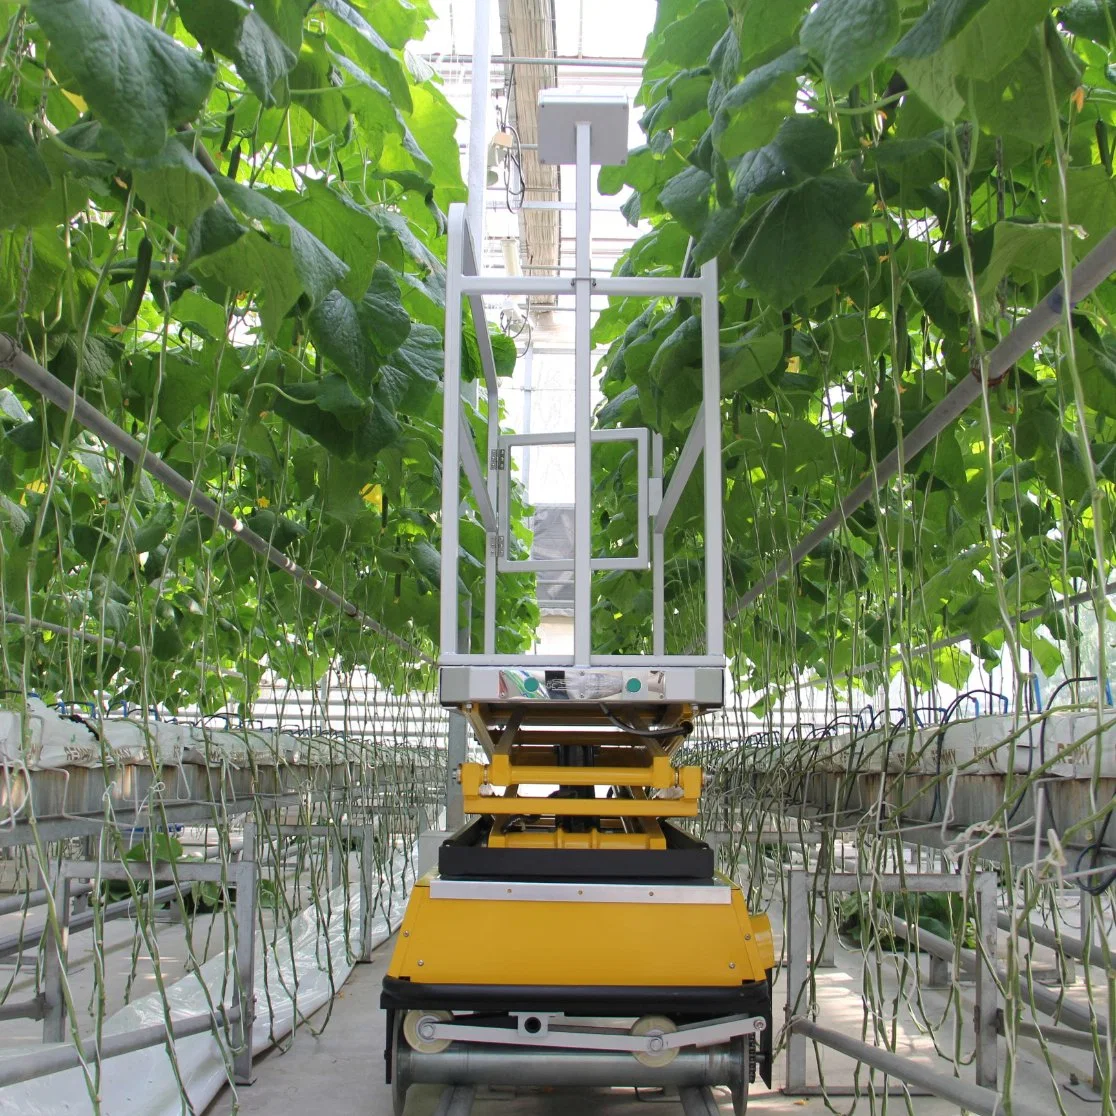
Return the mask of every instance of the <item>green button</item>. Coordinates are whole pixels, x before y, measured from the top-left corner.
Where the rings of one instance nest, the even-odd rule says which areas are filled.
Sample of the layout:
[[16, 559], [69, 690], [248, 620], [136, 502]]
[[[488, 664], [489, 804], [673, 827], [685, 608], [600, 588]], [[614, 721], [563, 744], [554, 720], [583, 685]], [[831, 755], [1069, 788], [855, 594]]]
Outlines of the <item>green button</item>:
[[540, 689], [540, 683], [538, 679], [534, 677], [528, 677], [525, 681], [524, 688], [527, 692], [532, 693]]
[[625, 685], [625, 689], [630, 693], [634, 693], [639, 692], [642, 688], [642, 682], [637, 678], [630, 678]]

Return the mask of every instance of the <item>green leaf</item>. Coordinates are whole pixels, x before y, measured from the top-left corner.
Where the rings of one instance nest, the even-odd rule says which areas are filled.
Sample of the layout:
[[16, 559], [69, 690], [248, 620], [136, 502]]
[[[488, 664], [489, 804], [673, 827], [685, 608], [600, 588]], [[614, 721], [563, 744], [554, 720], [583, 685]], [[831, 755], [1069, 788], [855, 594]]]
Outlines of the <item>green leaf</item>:
[[1047, 16], [1050, 6], [1049, 0], [988, 0], [952, 39], [931, 55], [900, 58], [899, 68], [912, 89], [933, 112], [948, 123], [956, 120], [964, 111], [969, 79], [990, 81], [1023, 52], [1031, 40], [1034, 27]]
[[816, 283], [847, 242], [852, 225], [869, 217], [872, 209], [864, 185], [838, 175], [816, 177], [794, 189], [780, 194], [751, 216], [734, 239], [732, 249], [743, 277], [778, 307], [786, 306]]
[[1067, 207], [1069, 223], [1083, 227], [1093, 242], [1099, 241], [1110, 230], [1116, 227], [1116, 183], [1102, 165], [1096, 164], [1086, 167], [1071, 167], [1066, 170]]
[[669, 26], [648, 58], [645, 67], [646, 72], [654, 72], [667, 67], [687, 68], [705, 64], [714, 46], [723, 33], [727, 25], [727, 14], [723, 0], [699, 0], [692, 10]]
[[282, 319], [304, 292], [315, 306], [344, 280], [348, 267], [261, 189], [244, 186], [220, 175], [215, 183], [228, 205], [249, 223], [241, 225], [229, 210], [217, 205], [204, 212], [192, 226], [189, 237], [187, 260], [191, 271], [215, 279], [234, 291], [259, 289], [262, 293], [261, 316], [268, 330], [275, 334]]
[[298, 429], [314, 438], [332, 452], [346, 459], [371, 460], [400, 437], [402, 427], [380, 400], [365, 401], [355, 396], [342, 376], [330, 375], [317, 382], [289, 385], [284, 389], [285, 395], [276, 397], [274, 408], [277, 413]]
[[355, 117], [362, 127], [370, 132], [390, 132], [403, 136], [405, 126], [389, 91], [344, 54], [327, 46], [328, 57], [336, 69], [345, 79], [346, 86], [345, 95]]
[[712, 134], [716, 147], [727, 160], [736, 157], [771, 141], [783, 120], [793, 111], [798, 89], [797, 79], [807, 61], [805, 51], [795, 47], [771, 62], [749, 73], [743, 81], [728, 91], [721, 101], [713, 121]]
[[33, 215], [40, 207], [42, 194], [51, 188], [51, 175], [30, 135], [27, 118], [0, 98], [0, 228], [12, 226]]
[[669, 180], [659, 193], [659, 204], [693, 235], [699, 235], [709, 215], [710, 199], [713, 177], [695, 166], [687, 166], [683, 171]]
[[763, 54], [791, 38], [812, 0], [779, 0], [774, 5], [768, 0], [729, 0], [733, 24], [739, 39], [742, 61], [746, 63], [751, 59]]
[[930, 56], [938, 51], [968, 25], [981, 9], [987, 4], [989, 0], [932, 0], [928, 9], [907, 32], [891, 51], [890, 58], [917, 58]]
[[287, 101], [284, 79], [296, 64], [297, 55], [268, 24], [261, 15], [243, 0], [179, 0], [177, 6], [185, 27], [204, 46], [231, 59], [244, 82], [265, 106]]
[[1044, 26], [1035, 29], [1026, 48], [1015, 60], [989, 80], [974, 80], [966, 101], [983, 129], [993, 134], [1017, 136], [1037, 146], [1047, 142], [1060, 122], [1060, 112], [1052, 113], [1047, 88], [1049, 66], [1054, 88], [1055, 105], [1064, 105], [1082, 77], [1080, 64], [1049, 19]]
[[303, 42], [297, 63], [289, 76], [289, 88], [292, 102], [302, 107], [332, 135], [341, 135], [349, 124], [349, 105], [342, 90], [333, 80], [334, 71], [331, 56], [323, 39], [315, 37]]
[[735, 235], [744, 216], [744, 210], [737, 205], [726, 209], [716, 208], [708, 219], [704, 228], [694, 245], [693, 254], [693, 265], [699, 267], [709, 260], [718, 257], [723, 252]]
[[356, 54], [364, 70], [389, 91], [398, 109], [404, 112], [412, 111], [411, 86], [401, 62], [384, 39], [348, 0], [319, 0], [319, 5], [338, 21], [337, 38], [348, 48], [347, 55]]
[[666, 366], [672, 375], [678, 375], [687, 364], [694, 364], [700, 359], [702, 339], [701, 319], [695, 315], [687, 318], [665, 338], [650, 362], [648, 373], [652, 382], [659, 382]]
[[185, 145], [177, 138], [171, 137], [159, 155], [133, 162], [133, 184], [137, 193], [151, 209], [178, 225], [190, 225], [199, 214], [218, 198], [218, 190], [211, 177]]
[[426, 417], [440, 422], [441, 410], [440, 398], [443, 364], [443, 345], [440, 331], [428, 325], [414, 324], [406, 341], [390, 357], [381, 369], [377, 394], [393, 405], [395, 410], [413, 416]]
[[349, 268], [348, 274], [338, 288], [350, 297], [357, 298], [367, 289], [379, 255], [379, 222], [368, 211], [344, 194], [339, 193], [323, 182], [312, 179], [305, 182], [301, 194], [284, 194], [279, 203], [303, 228], [312, 233]]
[[514, 339], [489, 323], [490, 342], [492, 347], [496, 376], [505, 377], [513, 375], [518, 357]]
[[208, 340], [218, 340], [225, 337], [227, 328], [227, 313], [225, 307], [194, 291], [190, 290], [185, 292], [174, 301], [170, 311], [173, 319], [187, 326]]
[[900, 29], [899, 0], [823, 0], [808, 15], [801, 31], [800, 42], [822, 66], [825, 80], [837, 93], [842, 93], [869, 76], [874, 66], [885, 57], [898, 40]]
[[112, 0], [30, 0], [29, 9], [50, 40], [50, 54], [72, 77], [75, 87], [98, 117], [120, 137], [129, 152], [140, 155], [156, 155], [163, 149], [169, 128], [194, 119], [205, 107], [216, 68], [137, 15]]
[[775, 138], [767, 145], [742, 157], [737, 165], [734, 178], [734, 195], [738, 204], [744, 205], [749, 197], [795, 186], [829, 168], [837, 145], [837, 132], [826, 120], [814, 115], [792, 115], [781, 125]]
[[[1062, 228], [1054, 224], [1003, 221], [977, 234], [979, 245], [975, 237], [972, 256], [978, 294], [983, 298], [991, 297], [1005, 275], [1014, 274], [1029, 278], [1035, 275], [1043, 276], [1059, 270], [1061, 263]], [[937, 267], [947, 277], [956, 278], [961, 289], [967, 288], [961, 245], [938, 257]]]
[[751, 332], [739, 342], [721, 348], [721, 361], [722, 371], [721, 386], [723, 395], [730, 395], [740, 389], [774, 372], [779, 364], [783, 349], [783, 339], [781, 334], [773, 332], [763, 332], [762, 328]]
[[385, 264], [377, 263], [371, 283], [359, 302], [355, 303], [339, 291], [332, 291], [310, 315], [311, 334], [319, 351], [339, 368], [353, 388], [367, 397], [375, 374], [386, 356], [394, 351], [407, 337], [411, 327], [410, 318], [402, 306], [400, 291], [393, 272]]

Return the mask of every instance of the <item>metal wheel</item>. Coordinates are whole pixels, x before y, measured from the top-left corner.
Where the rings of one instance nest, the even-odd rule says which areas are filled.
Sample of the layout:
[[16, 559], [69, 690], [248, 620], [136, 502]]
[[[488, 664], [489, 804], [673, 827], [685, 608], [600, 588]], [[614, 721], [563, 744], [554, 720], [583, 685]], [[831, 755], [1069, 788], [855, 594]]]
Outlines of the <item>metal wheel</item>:
[[411, 1010], [405, 1013], [403, 1024], [403, 1036], [411, 1048], [422, 1053], [432, 1054], [441, 1053], [450, 1046], [450, 1039], [434, 1039], [428, 1034], [431, 1024], [451, 1021], [453, 1017], [451, 1012], [443, 1010]]
[[406, 1095], [411, 1083], [410, 1076], [410, 1049], [403, 1035], [403, 1020], [401, 1014], [397, 1012], [392, 1038], [392, 1086], [393, 1116], [402, 1116], [406, 1105]]
[[741, 1036], [734, 1041], [739, 1051], [740, 1062], [738, 1075], [731, 1085], [731, 1092], [734, 1116], [745, 1116], [747, 1108], [750, 1081], [754, 1078], [754, 1068], [751, 1036]]
[[[634, 1036], [650, 1036], [659, 1037], [675, 1031], [677, 1027], [668, 1017], [649, 1015], [641, 1018], [632, 1026], [630, 1033]], [[664, 1067], [675, 1059], [679, 1052], [678, 1048], [668, 1048], [656, 1053], [643, 1051], [634, 1053], [634, 1058], [643, 1065], [650, 1067]]]

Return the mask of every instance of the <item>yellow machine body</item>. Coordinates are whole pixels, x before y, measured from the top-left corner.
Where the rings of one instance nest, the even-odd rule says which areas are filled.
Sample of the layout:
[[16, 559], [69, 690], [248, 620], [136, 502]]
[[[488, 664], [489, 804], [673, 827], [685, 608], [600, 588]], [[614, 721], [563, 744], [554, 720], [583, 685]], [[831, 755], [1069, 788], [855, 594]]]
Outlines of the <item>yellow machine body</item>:
[[[697, 817], [702, 787], [701, 767], [674, 762], [673, 756], [692, 729], [688, 705], [632, 705], [623, 710], [626, 720], [596, 703], [533, 699], [520, 703], [463, 704], [487, 762], [465, 762], [458, 769], [464, 812], [476, 817], [441, 843], [437, 868], [416, 881], [384, 980], [381, 1004], [388, 1012], [387, 1070], [400, 1112], [410, 1082], [440, 1080], [450, 1072], [493, 1083], [490, 1073], [516, 1081], [543, 1048], [548, 1084], [607, 1079], [614, 1084], [677, 1084], [699, 1079], [731, 1085], [736, 1113], [757, 1070], [770, 1084], [772, 1057], [771, 978], [775, 960], [769, 919], [749, 912], [740, 886], [715, 872], [715, 851], [670, 820]], [[617, 1046], [618, 1038], [653, 1043], [680, 1027], [688, 1037], [668, 1050]], [[557, 1019], [557, 1032], [542, 1033]]]
[[390, 977], [437, 985], [548, 986], [728, 987], [751, 981], [764, 981], [775, 960], [768, 917], [749, 914], [740, 888], [723, 880], [718, 883], [731, 893], [729, 902], [703, 904], [658, 902], [651, 884], [645, 897], [613, 902], [516, 899], [516, 885], [508, 882], [505, 899], [432, 898], [430, 873], [415, 884], [388, 971]]

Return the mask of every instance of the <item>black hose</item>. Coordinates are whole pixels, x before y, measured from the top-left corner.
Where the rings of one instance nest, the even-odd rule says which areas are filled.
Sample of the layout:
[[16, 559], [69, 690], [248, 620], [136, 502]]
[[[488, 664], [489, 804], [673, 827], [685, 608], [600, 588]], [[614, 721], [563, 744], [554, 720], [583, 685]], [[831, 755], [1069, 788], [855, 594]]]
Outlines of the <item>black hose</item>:
[[650, 739], [666, 739], [675, 737], [679, 735], [688, 736], [693, 732], [694, 726], [691, 721], [682, 721], [675, 725], [655, 728], [646, 728], [629, 725], [622, 721], [611, 712], [603, 703], [600, 707], [604, 715], [613, 726], [627, 733], [637, 736]]

